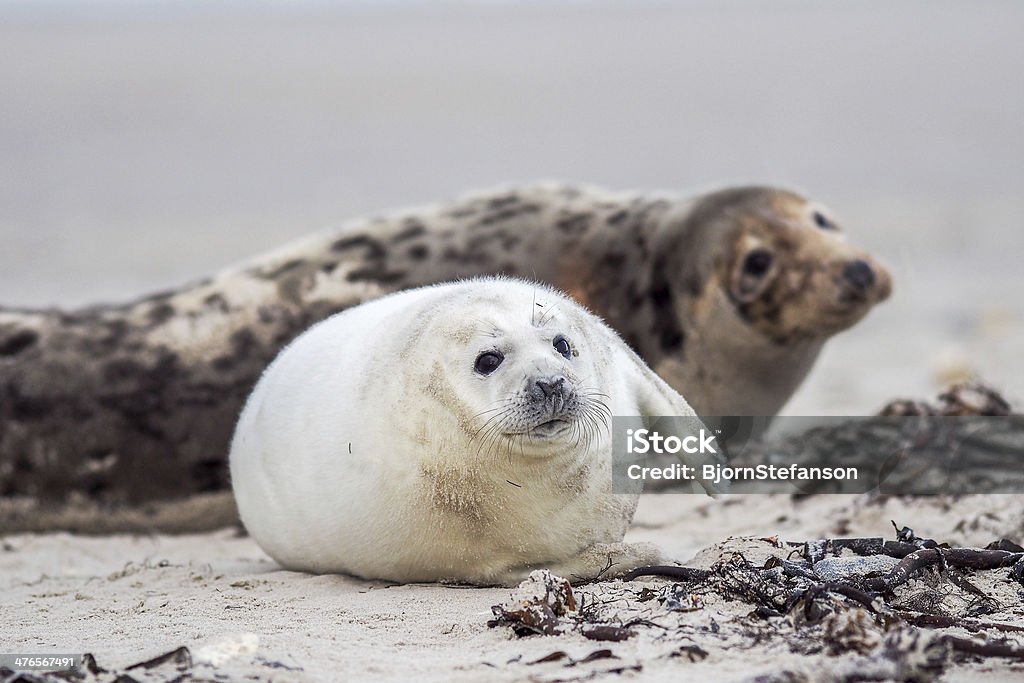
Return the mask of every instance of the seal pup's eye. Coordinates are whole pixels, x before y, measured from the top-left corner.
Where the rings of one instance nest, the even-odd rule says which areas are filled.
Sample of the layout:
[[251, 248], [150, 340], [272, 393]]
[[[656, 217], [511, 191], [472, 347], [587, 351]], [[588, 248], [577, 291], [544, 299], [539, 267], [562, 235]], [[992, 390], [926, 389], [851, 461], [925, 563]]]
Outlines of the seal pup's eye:
[[560, 335], [555, 337], [552, 343], [556, 351], [567, 359], [571, 359], [572, 351], [571, 346], [566, 338]]
[[480, 354], [475, 361], [475, 370], [482, 375], [488, 375], [494, 372], [504, 360], [504, 355], [497, 351], [491, 351]]
[[819, 211], [814, 211], [813, 218], [818, 227], [825, 230], [835, 230], [836, 226], [823, 214]]
[[745, 273], [752, 276], [759, 277], [765, 274], [771, 266], [773, 259], [771, 252], [761, 249], [756, 249], [749, 253], [744, 262], [743, 269]]

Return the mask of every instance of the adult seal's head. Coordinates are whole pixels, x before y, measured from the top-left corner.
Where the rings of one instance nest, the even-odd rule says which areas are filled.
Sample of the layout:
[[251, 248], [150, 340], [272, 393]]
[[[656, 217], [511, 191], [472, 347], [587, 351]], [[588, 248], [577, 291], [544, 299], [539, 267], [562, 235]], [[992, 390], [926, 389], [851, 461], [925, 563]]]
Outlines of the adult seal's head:
[[[541, 565], [570, 576], [591, 577], [603, 572], [611, 557], [618, 572], [659, 559], [650, 548], [620, 543], [636, 506], [637, 492], [612, 493], [611, 416], [694, 415], [686, 401], [659, 378], [603, 323], [567, 297], [545, 287], [514, 280], [483, 279], [406, 291], [348, 310], [313, 327], [284, 350], [263, 375], [241, 414], [230, 453], [231, 473], [241, 518], [261, 547], [287, 568], [405, 581], [446, 579], [482, 583], [513, 583]], [[693, 455], [692, 464], [703, 464], [705, 457]]]
[[699, 201], [687, 218], [707, 233], [718, 233], [718, 239], [709, 239], [700, 268], [709, 275], [722, 297], [727, 298], [737, 315], [765, 337], [782, 346], [806, 339], [823, 339], [849, 327], [865, 316], [872, 306], [888, 298], [891, 292], [891, 276], [873, 256], [847, 243], [838, 222], [825, 207], [789, 191], [765, 188], [741, 188], [712, 194]]
[[773, 416], [800, 383], [827, 339], [861, 320], [873, 306], [891, 295], [891, 275], [873, 256], [847, 242], [837, 220], [826, 208], [791, 191], [764, 187], [741, 187], [711, 193], [666, 210], [650, 242], [649, 325], [652, 334], [638, 340], [640, 353], [673, 387], [685, 386], [699, 412], [706, 415], [748, 414]]

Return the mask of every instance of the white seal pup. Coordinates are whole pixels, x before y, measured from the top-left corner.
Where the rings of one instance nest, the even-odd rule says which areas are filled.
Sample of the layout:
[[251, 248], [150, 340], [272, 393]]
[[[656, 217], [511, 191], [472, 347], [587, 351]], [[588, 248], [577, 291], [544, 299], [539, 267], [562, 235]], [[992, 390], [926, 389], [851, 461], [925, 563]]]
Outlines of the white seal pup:
[[[621, 543], [637, 504], [637, 492], [612, 493], [611, 416], [694, 416], [688, 403], [643, 363], [612, 330], [570, 298], [547, 287], [517, 280], [485, 278], [404, 291], [342, 312], [312, 327], [282, 351], [262, 376], [242, 411], [230, 449], [231, 477], [242, 521], [259, 545], [285, 568], [407, 582], [447, 580], [480, 584], [514, 584], [541, 566], [576, 580], [608, 576], [662, 560], [653, 545]], [[700, 465], [712, 458], [697, 454], [687, 464]]]

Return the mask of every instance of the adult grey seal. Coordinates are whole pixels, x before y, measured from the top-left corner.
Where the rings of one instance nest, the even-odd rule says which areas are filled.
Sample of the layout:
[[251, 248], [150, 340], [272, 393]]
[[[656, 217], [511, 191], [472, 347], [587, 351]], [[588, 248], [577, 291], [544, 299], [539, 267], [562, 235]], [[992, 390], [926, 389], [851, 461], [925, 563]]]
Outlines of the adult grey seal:
[[[17, 505], [0, 506], [0, 523], [9, 530], [59, 528], [94, 530], [157, 528], [184, 530], [230, 521], [230, 505], [220, 515], [203, 506], [184, 519], [179, 508], [164, 510], [158, 501], [221, 492], [228, 486], [226, 455], [235, 417], [263, 368], [296, 334], [329, 315], [395, 291], [458, 278], [497, 273], [542, 280], [569, 293], [607, 321], [643, 359], [705, 415], [774, 415], [798, 386], [827, 338], [859, 320], [891, 291], [889, 274], [871, 256], [845, 243], [835, 219], [821, 206], [787, 190], [761, 187], [732, 188], [688, 198], [675, 193], [611, 192], [593, 187], [542, 184], [480, 192], [454, 202], [359, 220], [301, 241], [182, 289], [156, 294], [128, 304], [71, 311], [0, 311], [0, 491]], [[56, 504], [72, 497], [90, 504], [65, 509]], [[128, 517], [110, 510], [114, 503], [132, 503]]]
[[[289, 345], [263, 374], [240, 416], [230, 452], [231, 480], [243, 522], [257, 542], [285, 568], [407, 582], [449, 580], [485, 584], [516, 584], [532, 570], [542, 567], [579, 580], [613, 575], [656, 562], [660, 554], [651, 545], [621, 543], [637, 503], [638, 489], [613, 493], [611, 416], [694, 416], [687, 401], [656, 375], [607, 326], [570, 299], [546, 287], [515, 280], [482, 279], [405, 291], [357, 307], [320, 322]], [[716, 455], [684, 455], [690, 465], [715, 462]]]

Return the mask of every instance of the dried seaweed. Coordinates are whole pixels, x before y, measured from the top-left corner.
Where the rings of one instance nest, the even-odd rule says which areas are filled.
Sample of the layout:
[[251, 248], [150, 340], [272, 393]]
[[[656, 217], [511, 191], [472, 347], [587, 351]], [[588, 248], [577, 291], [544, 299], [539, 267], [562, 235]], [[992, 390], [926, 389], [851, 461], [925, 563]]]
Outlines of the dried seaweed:
[[601, 624], [583, 624], [580, 629], [581, 634], [588, 639], [598, 641], [620, 642], [628, 639], [636, 635], [636, 632], [629, 628], [620, 626]]
[[567, 580], [557, 577], [545, 570], [539, 570], [531, 573], [528, 579], [522, 583], [508, 603], [490, 607], [495, 618], [488, 622], [488, 627], [510, 626], [518, 637], [530, 635], [553, 635], [561, 632], [559, 618], [576, 609], [577, 605], [571, 586]]
[[[1001, 539], [984, 548], [960, 548], [917, 536], [911, 528], [894, 525], [895, 539], [869, 538], [825, 539], [773, 546], [793, 549], [789, 554], [754, 563], [740, 552], [726, 554], [708, 568], [669, 566], [642, 567], [625, 576], [625, 587], [641, 577], [664, 577], [672, 582], [660, 587], [652, 582], [620, 593], [603, 593], [605, 600], [581, 599], [580, 611], [563, 619], [564, 630], [617, 636], [651, 627], [673, 631], [659, 619], [615, 620], [617, 608], [623, 615], [656, 601], [664, 614], [703, 610], [707, 595], [751, 605], [744, 630], [751, 647], [783, 636], [794, 652], [856, 655], [827, 673], [828, 680], [933, 680], [952, 662], [970, 658], [1024, 659], [1024, 647], [1018, 642], [990, 637], [990, 633], [1024, 634], [1024, 626], [970, 618], [997, 609], [998, 601], [981, 588], [969, 573], [1010, 569], [1009, 579], [1020, 582], [1024, 571], [1024, 550], [1012, 540]], [[794, 670], [758, 680], [821, 680], [823, 673]], [[784, 637], [774, 625], [785, 619], [797, 630]], [[937, 631], [954, 627], [976, 635], [963, 637]], [[693, 653], [681, 650], [676, 656], [708, 655], [696, 645]], [[914, 603], [929, 605], [926, 611], [906, 609]], [[925, 578], [907, 589], [909, 580]]]
[[888, 591], [906, 582], [919, 570], [934, 564], [940, 564], [944, 567], [965, 567], [975, 569], [993, 569], [1012, 566], [1024, 559], [1024, 553], [1016, 553], [1000, 550], [988, 550], [968, 548], [924, 548], [906, 556], [888, 576], [869, 580], [866, 585], [872, 590], [883, 592]]

